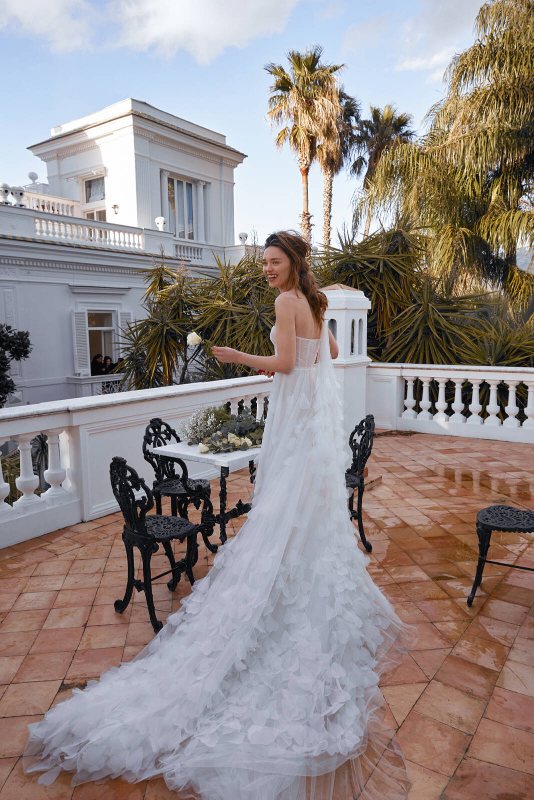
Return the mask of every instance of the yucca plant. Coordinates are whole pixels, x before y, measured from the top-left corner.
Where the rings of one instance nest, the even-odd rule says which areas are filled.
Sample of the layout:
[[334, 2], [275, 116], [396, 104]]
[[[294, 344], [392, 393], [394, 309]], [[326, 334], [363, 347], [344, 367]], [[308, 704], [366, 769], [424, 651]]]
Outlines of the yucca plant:
[[475, 313], [484, 300], [482, 295], [452, 296], [443, 291], [442, 283], [428, 275], [420, 275], [411, 289], [411, 301], [392, 321], [387, 329], [388, 343], [383, 352], [381, 360], [392, 362], [427, 364], [446, 364], [467, 363], [462, 358], [462, 351], [468, 352], [472, 342], [480, 332], [481, 324]]
[[370, 350], [378, 355], [385, 344], [386, 332], [398, 314], [410, 303], [411, 289], [421, 268], [421, 258], [424, 248], [420, 234], [400, 227], [392, 230], [378, 232], [358, 242], [349, 234], [339, 234], [339, 247], [319, 252], [315, 271], [320, 285], [325, 286], [334, 283], [340, 283], [362, 291], [371, 302], [371, 310], [368, 320], [368, 339]]
[[143, 330], [137, 321], [129, 324], [121, 333], [121, 352], [122, 356], [121, 369], [123, 375], [121, 386], [124, 390], [131, 389], [137, 390], [160, 387], [164, 385], [161, 367], [157, 363], [154, 371], [150, 371], [143, 336]]
[[261, 261], [246, 255], [235, 266], [217, 260], [218, 275], [213, 279], [206, 279], [196, 285], [195, 301], [197, 317], [197, 331], [203, 338], [207, 357], [205, 374], [207, 379], [234, 377], [249, 373], [248, 368], [233, 364], [221, 364], [210, 357], [211, 345], [226, 346], [261, 355], [272, 355], [272, 345], [269, 339], [269, 332], [274, 323], [274, 307], [275, 293], [268, 285], [263, 274]]

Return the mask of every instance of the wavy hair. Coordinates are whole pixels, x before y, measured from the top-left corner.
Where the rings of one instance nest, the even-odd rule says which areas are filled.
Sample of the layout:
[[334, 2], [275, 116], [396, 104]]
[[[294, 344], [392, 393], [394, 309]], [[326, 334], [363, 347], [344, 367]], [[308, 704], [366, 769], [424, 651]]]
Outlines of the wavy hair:
[[279, 231], [269, 235], [265, 242], [265, 248], [272, 246], [280, 248], [288, 256], [291, 266], [289, 278], [289, 289], [300, 289], [308, 301], [312, 313], [318, 325], [322, 325], [328, 302], [326, 296], [319, 288], [315, 277], [311, 269], [310, 262], [311, 249], [307, 241], [295, 231]]

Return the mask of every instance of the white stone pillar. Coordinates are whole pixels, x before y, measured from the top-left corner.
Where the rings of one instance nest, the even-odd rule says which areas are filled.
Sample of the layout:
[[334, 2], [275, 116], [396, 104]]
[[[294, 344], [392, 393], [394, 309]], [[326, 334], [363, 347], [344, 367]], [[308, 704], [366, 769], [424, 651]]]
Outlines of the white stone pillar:
[[14, 509], [19, 512], [23, 512], [36, 508], [41, 505], [44, 505], [40, 497], [34, 493], [39, 484], [39, 477], [34, 473], [31, 452], [31, 441], [34, 437], [34, 434], [17, 437], [17, 439], [20, 456], [20, 474], [15, 483], [22, 495], [13, 505]]
[[[373, 408], [366, 409], [366, 395], [367, 367], [371, 360], [367, 355], [366, 346], [367, 314], [371, 304], [362, 292], [340, 284], [334, 284], [323, 289], [328, 299], [328, 306], [325, 316], [326, 321], [335, 320], [339, 350], [338, 358], [333, 362], [336, 372], [336, 377], [340, 386], [343, 411], [343, 423], [346, 440], [358, 422], [364, 418], [367, 413], [373, 413]], [[355, 337], [361, 340], [360, 347], [356, 341], [351, 351], [351, 326], [354, 321]]]
[[44, 473], [45, 480], [50, 484], [50, 488], [40, 496], [48, 505], [54, 505], [68, 498], [68, 492], [61, 486], [66, 477], [66, 470], [62, 467], [61, 460], [59, 437], [61, 431], [58, 430], [46, 431], [48, 443], [48, 468]]
[[497, 415], [500, 411], [500, 407], [497, 401], [497, 387], [501, 380], [487, 380], [490, 387], [490, 397], [489, 402], [486, 408], [488, 415], [484, 421], [484, 425], [490, 427], [496, 427], [501, 425], [501, 421]]
[[516, 389], [518, 382], [516, 381], [508, 381], [508, 392], [509, 390], [508, 401], [505, 410], [507, 417], [503, 422], [503, 426], [511, 428], [519, 428], [520, 423], [516, 416], [519, 412], [519, 408], [516, 401]]
[[526, 419], [523, 424], [523, 428], [528, 429], [534, 428], [534, 383], [529, 382], [527, 383], [528, 391], [527, 405], [525, 409]]
[[14, 512], [12, 506], [5, 501], [10, 492], [10, 487], [4, 478], [1, 463], [1, 452], [0, 454], [0, 519], [4, 520], [10, 517]]

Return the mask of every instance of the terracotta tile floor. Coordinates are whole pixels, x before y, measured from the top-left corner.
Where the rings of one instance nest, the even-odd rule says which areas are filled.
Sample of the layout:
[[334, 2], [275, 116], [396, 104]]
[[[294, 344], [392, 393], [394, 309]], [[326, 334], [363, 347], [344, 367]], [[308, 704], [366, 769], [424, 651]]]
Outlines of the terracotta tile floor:
[[[394, 673], [385, 677], [383, 690], [406, 757], [413, 784], [410, 800], [526, 800], [534, 797], [534, 573], [488, 565], [472, 610], [464, 602], [475, 570], [477, 546], [473, 522], [478, 509], [493, 503], [510, 503], [523, 508], [534, 508], [534, 463], [531, 446], [419, 435], [377, 436], [369, 477], [383, 476], [364, 497], [366, 529], [374, 548], [368, 569], [404, 619], [413, 625], [412, 647]], [[134, 656], [153, 636], [142, 594], [121, 617], [113, 611], [113, 600], [123, 595], [125, 567], [119, 514], [114, 514], [0, 551], [0, 800], [162, 800], [173, 797], [160, 780], [131, 786], [121, 780], [72, 788], [65, 774], [53, 786], [43, 787], [22, 772], [20, 761], [28, 723], [38, 719], [53, 704], [106, 669]], [[534, 537], [493, 534], [492, 557], [534, 567]], [[163, 584], [155, 589], [157, 611], [163, 620], [190, 589], [183, 581], [172, 596]], [[229, 499], [247, 498], [250, 490], [246, 475], [239, 473], [229, 480]], [[213, 557], [202, 548], [195, 572], [199, 578], [209, 569]], [[160, 554], [153, 561], [167, 563]]]

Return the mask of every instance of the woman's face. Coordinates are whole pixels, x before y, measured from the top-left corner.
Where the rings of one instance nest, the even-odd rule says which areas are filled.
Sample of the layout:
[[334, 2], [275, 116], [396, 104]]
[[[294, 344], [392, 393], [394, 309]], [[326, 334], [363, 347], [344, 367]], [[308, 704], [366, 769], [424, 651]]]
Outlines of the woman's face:
[[291, 270], [291, 261], [285, 252], [280, 248], [276, 246], [270, 246], [265, 249], [263, 259], [263, 272], [267, 279], [270, 287], [283, 291], [288, 283]]

